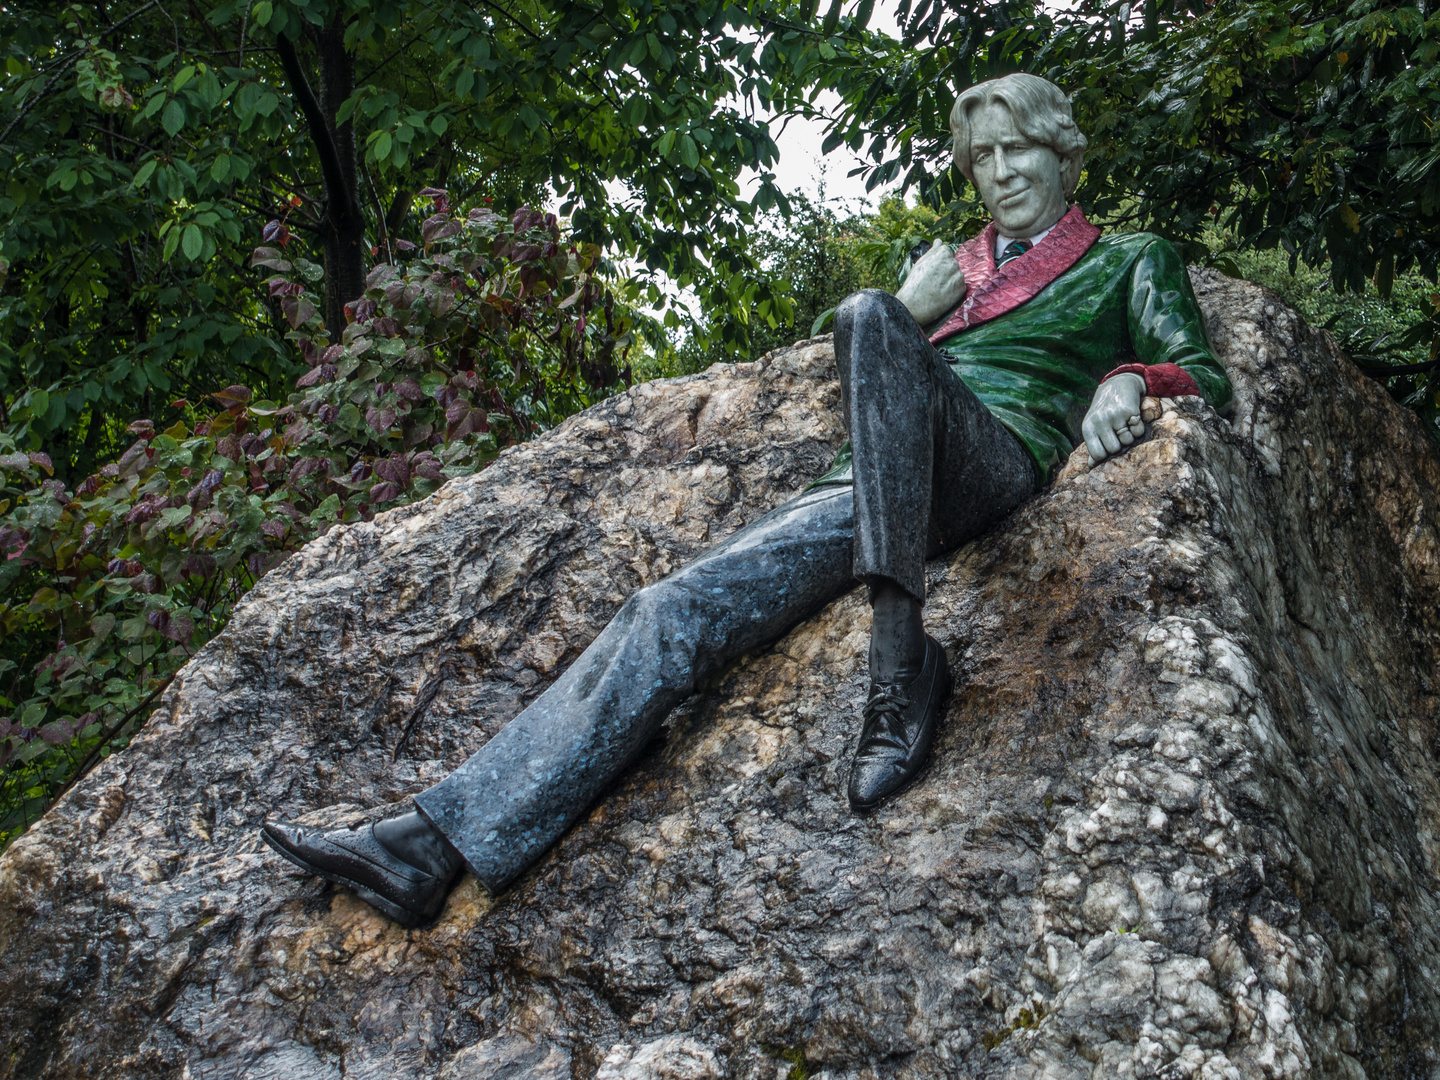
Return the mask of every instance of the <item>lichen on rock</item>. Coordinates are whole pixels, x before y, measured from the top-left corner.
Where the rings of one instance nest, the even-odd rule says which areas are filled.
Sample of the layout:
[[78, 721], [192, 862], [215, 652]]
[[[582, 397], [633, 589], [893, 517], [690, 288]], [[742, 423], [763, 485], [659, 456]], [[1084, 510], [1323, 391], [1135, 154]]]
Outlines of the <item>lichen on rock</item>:
[[843, 437], [827, 340], [620, 394], [419, 504], [334, 530], [267, 577], [176, 681], [141, 739], [100, 767], [0, 858], [0, 1078], [751, 1078], [1054, 1077], [1272, 1078], [1440, 1076], [1440, 731], [1440, 525], [1440, 462], [1419, 426], [1271, 293], [1199, 271], [1195, 288], [1238, 394], [1228, 419], [1192, 399], [1152, 402], [1149, 438], [1117, 459], [1090, 469], [1082, 446], [1054, 484], [988, 537], [931, 564], [927, 623], [950, 653], [957, 687], [927, 776], [870, 818], [849, 813], [843, 784], [864, 691], [868, 611], [858, 590], [730, 670], [675, 712], [647, 755], [533, 871], [496, 899], [464, 880], [433, 928], [405, 932], [348, 893], [301, 874], [257, 843], [256, 826], [270, 813], [338, 823], [404, 799], [466, 758], [570, 663], [628, 595], [804, 487]]

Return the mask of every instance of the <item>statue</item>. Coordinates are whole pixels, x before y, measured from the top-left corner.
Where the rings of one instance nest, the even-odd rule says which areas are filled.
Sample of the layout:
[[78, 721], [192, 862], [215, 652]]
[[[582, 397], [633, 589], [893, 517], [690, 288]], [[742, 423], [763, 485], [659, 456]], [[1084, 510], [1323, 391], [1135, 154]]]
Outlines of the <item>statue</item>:
[[847, 788], [852, 809], [866, 814], [911, 785], [926, 763], [951, 682], [943, 647], [923, 629], [924, 561], [983, 534], [1044, 485], [1052, 471], [1082, 439], [1095, 463], [1119, 453], [1142, 435], [1141, 397], [1200, 394], [1217, 409], [1230, 400], [1230, 382], [1210, 349], [1184, 264], [1171, 244], [1151, 234], [1102, 235], [1068, 199], [1078, 183], [1085, 145], [1062, 91], [1042, 78], [1017, 73], [962, 92], [950, 116], [956, 165], [976, 185], [994, 222], [959, 249], [936, 244], [918, 260], [896, 295], [866, 289], [838, 307], [833, 334], [849, 440], [828, 472], [805, 491], [662, 580], [637, 591], [575, 663], [461, 767], [414, 799], [416, 809], [373, 824], [325, 832], [278, 821], [264, 825], [265, 841], [300, 867], [342, 884], [408, 927], [433, 919], [463, 867], [497, 893], [540, 858], [640, 751], [673, 707], [730, 660], [770, 642], [863, 580], [872, 606], [868, 696]]

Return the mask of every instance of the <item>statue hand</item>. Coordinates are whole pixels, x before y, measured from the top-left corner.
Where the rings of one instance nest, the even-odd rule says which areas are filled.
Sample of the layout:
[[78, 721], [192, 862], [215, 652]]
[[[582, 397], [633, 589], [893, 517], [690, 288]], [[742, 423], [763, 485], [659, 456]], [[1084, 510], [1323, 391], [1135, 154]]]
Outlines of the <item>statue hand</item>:
[[1116, 453], [1144, 434], [1144, 423], [1141, 417], [1141, 405], [1146, 385], [1142, 377], [1132, 372], [1113, 376], [1100, 385], [1082, 424], [1082, 433], [1093, 465]]
[[910, 312], [918, 324], [923, 327], [932, 323], [955, 307], [965, 295], [966, 283], [956, 260], [954, 246], [937, 242], [915, 263], [905, 281], [895, 295]]

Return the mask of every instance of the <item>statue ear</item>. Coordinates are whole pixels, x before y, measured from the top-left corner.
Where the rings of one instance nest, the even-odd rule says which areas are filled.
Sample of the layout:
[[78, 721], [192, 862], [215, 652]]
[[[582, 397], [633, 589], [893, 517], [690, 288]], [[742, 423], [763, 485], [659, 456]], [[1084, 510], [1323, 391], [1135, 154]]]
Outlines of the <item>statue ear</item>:
[[1080, 150], [1061, 159], [1060, 176], [1064, 192], [1067, 199], [1071, 197], [1078, 186], [1083, 164], [1084, 151]]

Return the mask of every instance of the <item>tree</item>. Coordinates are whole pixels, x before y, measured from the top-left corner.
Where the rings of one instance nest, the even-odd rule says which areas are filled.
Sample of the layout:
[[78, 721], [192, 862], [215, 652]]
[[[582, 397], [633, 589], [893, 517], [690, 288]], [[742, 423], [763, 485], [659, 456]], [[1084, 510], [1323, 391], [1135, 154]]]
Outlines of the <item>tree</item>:
[[[281, 312], [246, 262], [253, 238], [268, 221], [271, 235], [304, 234], [321, 241], [327, 333], [336, 338], [346, 326], [345, 305], [359, 297], [370, 260], [421, 240], [413, 202], [424, 187], [446, 188], [457, 202], [488, 194], [506, 209], [554, 192], [578, 237], [649, 273], [663, 271], [727, 317], [714, 322], [717, 349], [744, 355], [751, 320], [788, 314], [787, 302], [759, 276], [747, 240], [756, 213], [784, 202], [768, 172], [777, 151], [760, 110], [803, 108], [817, 40], [798, 5], [784, 2], [641, 0], [475, 5], [427, 0], [239, 0], [181, 5], [127, 0], [114, 4], [57, 6], [22, 0], [0, 11], [5, 73], [0, 101], [3, 243], [10, 278], [0, 298], [0, 416], [24, 446], [49, 452], [61, 477], [83, 476], [124, 448], [124, 422], [176, 397], [192, 401], [233, 382], [275, 398], [302, 369]], [[742, 198], [736, 177], [747, 167], [762, 174], [755, 198]]]

